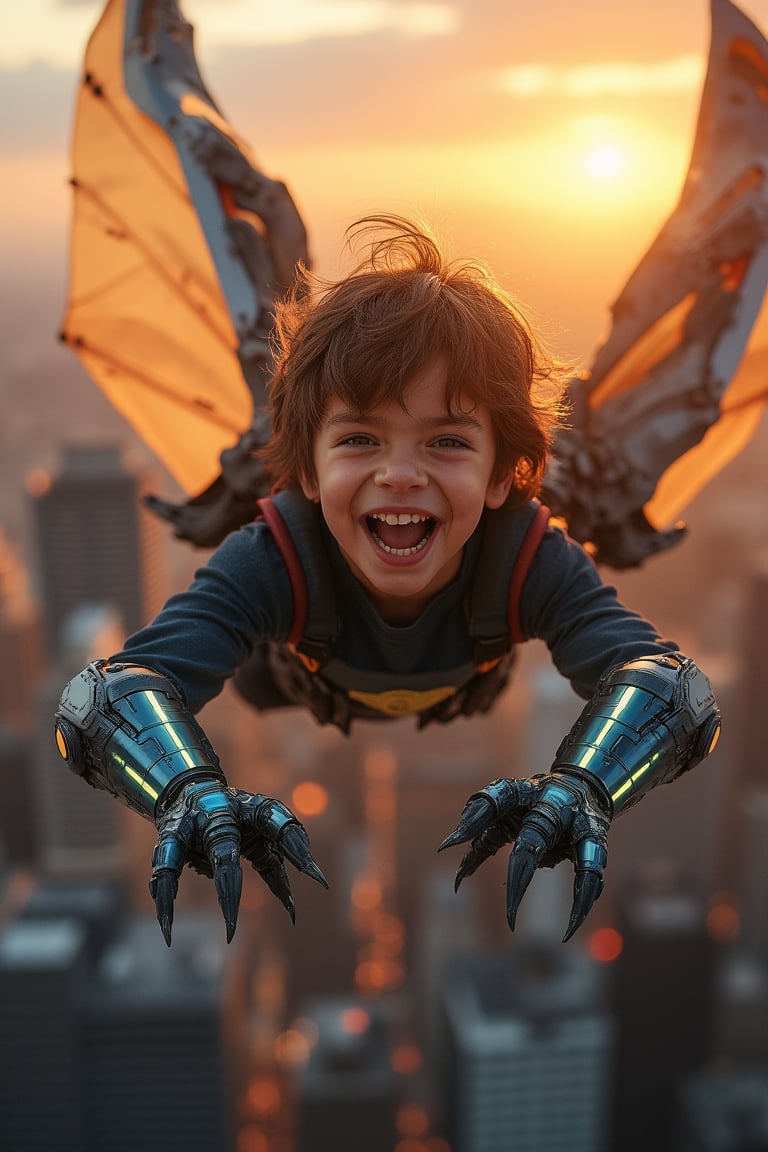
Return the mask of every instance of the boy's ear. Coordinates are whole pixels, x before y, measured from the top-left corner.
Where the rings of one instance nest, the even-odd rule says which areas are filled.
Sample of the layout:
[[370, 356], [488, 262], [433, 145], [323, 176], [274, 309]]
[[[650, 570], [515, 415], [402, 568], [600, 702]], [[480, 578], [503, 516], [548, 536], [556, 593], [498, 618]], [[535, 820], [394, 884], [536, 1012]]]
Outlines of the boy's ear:
[[490, 509], [498, 509], [504, 504], [508, 497], [513, 483], [514, 475], [512, 469], [499, 480], [490, 482], [486, 491], [485, 506]]
[[316, 480], [311, 480], [303, 471], [299, 475], [299, 480], [303, 494], [309, 500], [317, 503], [320, 499], [319, 487]]

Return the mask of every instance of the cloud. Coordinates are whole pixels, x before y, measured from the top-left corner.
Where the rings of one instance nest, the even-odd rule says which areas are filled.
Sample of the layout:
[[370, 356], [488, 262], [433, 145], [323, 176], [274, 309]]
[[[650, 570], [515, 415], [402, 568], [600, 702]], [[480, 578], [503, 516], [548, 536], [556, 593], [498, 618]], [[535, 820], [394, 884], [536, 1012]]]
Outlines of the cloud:
[[393, 0], [283, 0], [279, 3], [260, 5], [258, 19], [254, 18], [253, 6], [239, 3], [219, 4], [215, 7], [201, 1], [188, 0], [184, 5], [185, 16], [194, 25], [199, 19], [210, 47], [235, 44], [263, 45], [290, 44], [327, 37], [353, 37], [379, 31], [393, 31], [406, 36], [424, 37], [454, 34], [460, 25], [460, 12], [454, 4], [428, 0], [409, 0], [408, 4]]
[[637, 96], [646, 94], [685, 93], [693, 91], [700, 87], [704, 73], [705, 63], [700, 56], [690, 54], [663, 61], [647, 63], [613, 62], [566, 67], [556, 67], [544, 64], [519, 65], [500, 70], [497, 77], [498, 87], [511, 96], [522, 100], [546, 97], [587, 98], [609, 96]]

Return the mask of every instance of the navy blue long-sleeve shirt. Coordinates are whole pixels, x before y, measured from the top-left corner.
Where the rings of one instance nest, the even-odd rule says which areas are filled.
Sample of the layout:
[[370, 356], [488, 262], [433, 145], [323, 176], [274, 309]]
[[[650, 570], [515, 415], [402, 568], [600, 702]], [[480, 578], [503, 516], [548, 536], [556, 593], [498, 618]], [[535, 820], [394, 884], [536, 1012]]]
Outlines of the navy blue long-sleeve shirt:
[[[172, 679], [183, 691], [194, 713], [220, 692], [224, 684], [247, 659], [255, 646], [265, 641], [285, 642], [293, 620], [293, 595], [287, 568], [268, 526], [260, 520], [230, 535], [198, 573], [189, 589], [172, 597], [152, 623], [128, 639], [122, 652], [111, 658], [150, 667]], [[592, 695], [601, 676], [614, 667], [638, 656], [678, 650], [673, 642], [661, 638], [651, 623], [619, 602], [615, 588], [603, 582], [587, 552], [558, 528], [548, 527], [528, 574], [521, 597], [520, 618], [524, 637], [544, 640], [559, 671], [584, 699]], [[323, 527], [323, 539], [333, 577], [341, 625], [333, 654], [347, 665], [359, 670], [364, 683], [376, 672], [416, 677], [473, 660], [465, 606], [483, 536], [479, 528], [467, 543], [459, 576], [433, 598], [415, 622], [403, 626], [390, 624], [381, 618], [371, 597], [348, 568], [332, 535]]]

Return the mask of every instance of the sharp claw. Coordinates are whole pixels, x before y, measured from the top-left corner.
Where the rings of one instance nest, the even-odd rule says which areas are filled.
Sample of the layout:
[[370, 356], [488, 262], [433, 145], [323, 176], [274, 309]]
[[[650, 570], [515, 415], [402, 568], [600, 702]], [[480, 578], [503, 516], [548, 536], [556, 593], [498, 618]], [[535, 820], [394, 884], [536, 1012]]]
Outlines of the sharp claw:
[[537, 857], [532, 847], [528, 844], [522, 844], [517, 845], [510, 855], [508, 867], [507, 882], [507, 920], [510, 930], [514, 931], [517, 912], [526, 890], [536, 870], [538, 862]]
[[281, 901], [288, 912], [292, 923], [295, 925], [295, 906], [292, 898], [290, 895], [284, 900]]
[[217, 858], [214, 862], [214, 880], [222, 913], [226, 923], [227, 942], [230, 943], [235, 933], [242, 888], [242, 870], [239, 863], [239, 859], [237, 855], [233, 858]]
[[449, 847], [474, 839], [486, 829], [490, 818], [495, 812], [494, 806], [489, 799], [480, 796], [467, 802], [463, 811], [456, 829], [441, 843], [436, 851], [440, 852]]
[[298, 824], [287, 825], [280, 837], [278, 846], [281, 853], [301, 872], [320, 883], [327, 890], [329, 886], [327, 880], [311, 855], [308, 837], [305, 830]]
[[150, 891], [155, 901], [157, 919], [167, 946], [171, 947], [174, 902], [178, 887], [178, 880], [175, 874], [167, 869], [159, 871], [150, 883]]
[[273, 894], [281, 903], [288, 913], [293, 923], [295, 923], [295, 909], [289, 879], [283, 861], [275, 854], [269, 865], [257, 866], [259, 873]]
[[568, 927], [563, 938], [564, 944], [571, 938], [584, 921], [603, 889], [603, 881], [601, 876], [593, 871], [577, 871], [574, 883], [574, 897]]

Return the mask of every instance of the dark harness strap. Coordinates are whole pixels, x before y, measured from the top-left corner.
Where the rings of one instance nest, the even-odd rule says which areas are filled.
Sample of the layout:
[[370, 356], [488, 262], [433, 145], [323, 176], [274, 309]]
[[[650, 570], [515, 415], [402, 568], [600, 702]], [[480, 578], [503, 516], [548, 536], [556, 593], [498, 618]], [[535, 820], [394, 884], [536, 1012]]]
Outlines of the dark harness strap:
[[284, 490], [258, 501], [260, 512], [271, 531], [288, 570], [294, 599], [294, 616], [287, 642], [305, 659], [304, 663], [314, 671], [331, 658], [340, 626], [332, 573], [323, 538], [318, 508], [299, 493]]
[[[480, 556], [468, 606], [469, 628], [474, 648], [473, 658], [478, 671], [484, 671], [498, 662], [514, 645], [525, 641], [520, 616], [521, 599], [526, 579], [547, 527], [550, 512], [548, 508], [534, 501], [521, 509], [503, 509], [487, 513]], [[339, 626], [332, 576], [326, 555], [316, 508], [297, 493], [285, 491], [258, 501], [260, 513], [273, 535], [288, 570], [294, 601], [293, 621], [287, 643], [310, 660], [314, 671], [331, 658]]]
[[510, 582], [507, 612], [511, 644], [523, 643], [527, 638], [523, 632], [520, 611], [523, 588], [533, 562], [541, 543], [549, 522], [550, 510], [545, 505], [541, 505], [529, 526], [515, 562]]
[[303, 568], [289, 531], [272, 498], [266, 497], [257, 502], [262, 516], [273, 535], [288, 570], [293, 596], [293, 620], [287, 643], [295, 645], [300, 642], [304, 634], [307, 616], [308, 599], [306, 582]]
[[513, 645], [525, 641], [520, 618], [521, 598], [527, 576], [548, 524], [549, 510], [535, 501], [522, 508], [500, 509], [487, 513], [479, 561], [472, 587], [468, 612], [470, 633], [473, 639], [475, 664], [481, 668], [505, 655]]

